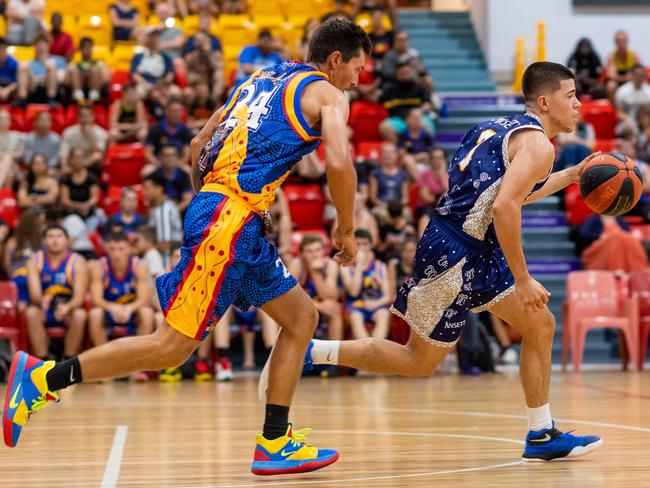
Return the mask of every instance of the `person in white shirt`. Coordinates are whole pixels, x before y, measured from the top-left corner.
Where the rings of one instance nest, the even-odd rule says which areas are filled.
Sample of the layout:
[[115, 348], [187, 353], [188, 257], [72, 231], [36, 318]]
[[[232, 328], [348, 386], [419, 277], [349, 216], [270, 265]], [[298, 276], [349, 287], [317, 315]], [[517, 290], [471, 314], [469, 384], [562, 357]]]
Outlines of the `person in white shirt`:
[[619, 120], [623, 122], [631, 128], [637, 128], [634, 120], [639, 109], [645, 107], [650, 107], [650, 84], [647, 83], [647, 73], [645, 68], [641, 65], [636, 65], [631, 71], [631, 80], [623, 84], [616, 90], [615, 97], [615, 103]]
[[182, 240], [182, 224], [180, 214], [175, 203], [168, 198], [165, 191], [166, 181], [159, 175], [155, 174], [151, 174], [144, 178], [143, 187], [144, 195], [149, 207], [149, 225], [156, 229], [157, 248], [162, 253], [165, 266], [169, 265], [170, 251], [173, 242], [178, 242]]
[[20, 171], [16, 163], [22, 159], [24, 148], [24, 135], [19, 132], [10, 130], [11, 121], [9, 111], [2, 109], [0, 112], [0, 188], [12, 187], [16, 174]]
[[66, 161], [72, 148], [78, 147], [82, 149], [85, 160], [85, 167], [89, 168], [101, 165], [107, 147], [108, 139], [108, 132], [94, 123], [94, 113], [92, 107], [88, 105], [81, 105], [78, 109], [77, 119], [78, 123], [67, 128], [63, 133], [61, 149], [61, 160]]

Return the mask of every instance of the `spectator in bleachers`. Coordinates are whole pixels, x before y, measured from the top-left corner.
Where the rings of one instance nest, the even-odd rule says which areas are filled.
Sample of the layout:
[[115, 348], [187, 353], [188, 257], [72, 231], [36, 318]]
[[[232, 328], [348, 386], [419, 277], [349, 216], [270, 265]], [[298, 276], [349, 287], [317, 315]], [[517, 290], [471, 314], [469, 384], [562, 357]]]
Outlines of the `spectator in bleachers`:
[[69, 173], [63, 175], [60, 188], [61, 194], [61, 206], [69, 213], [74, 213], [83, 219], [89, 231], [91, 232], [95, 231], [103, 219], [103, 215], [98, 208], [100, 188], [96, 177], [91, 173], [87, 169], [83, 151], [80, 147], [73, 147], [70, 152], [68, 158]]
[[197, 95], [195, 92], [195, 85], [198, 83], [203, 83], [207, 85], [208, 89], [207, 96], [214, 100], [222, 100], [224, 95], [224, 75], [222, 55], [220, 51], [213, 51], [210, 45], [210, 40], [206, 33], [199, 32], [195, 37], [193, 49], [185, 54], [185, 61], [187, 65], [187, 79], [188, 83], [193, 89], [186, 90], [190, 99]]
[[160, 22], [157, 27], [160, 33], [160, 51], [167, 56], [171, 58], [176, 65], [182, 65], [182, 52], [185, 41], [183, 32], [180, 28], [176, 26], [176, 21], [174, 18], [174, 10], [173, 6], [166, 2], [157, 2], [155, 9], [155, 13]]
[[301, 38], [297, 41], [296, 51], [299, 55], [299, 59], [304, 61], [306, 59], [308, 52], [308, 47], [314, 32], [320, 25], [317, 19], [311, 18], [305, 24], [303, 28], [303, 34]]
[[59, 185], [56, 179], [48, 174], [48, 164], [47, 160], [43, 154], [35, 153], [29, 163], [26, 177], [20, 182], [17, 197], [17, 204], [22, 209], [39, 206], [47, 208], [56, 204], [58, 200], [59, 192]]
[[246, 11], [246, 3], [242, 0], [221, 0], [222, 13], [229, 14], [244, 14]]
[[[138, 255], [142, 257], [147, 266], [152, 282], [161, 275], [165, 273], [165, 268], [162, 255], [156, 247], [157, 242], [156, 239], [157, 233], [155, 228], [147, 225], [140, 225], [137, 230], [136, 245], [135, 245]], [[170, 265], [170, 269], [173, 268], [173, 261]]]
[[433, 91], [433, 82], [428, 73], [425, 65], [418, 50], [414, 48], [410, 47], [408, 33], [405, 31], [400, 31], [395, 34], [394, 47], [383, 57], [381, 74], [385, 83], [394, 79], [398, 65], [409, 64], [417, 74], [419, 83], [429, 91]]
[[55, 169], [59, 167], [61, 144], [61, 140], [60, 136], [51, 130], [52, 126], [52, 121], [50, 113], [46, 111], [42, 111], [37, 114], [34, 121], [34, 130], [27, 135], [25, 139], [23, 159], [28, 165], [37, 153], [43, 155], [46, 159], [47, 163], [50, 168]]
[[65, 129], [62, 136], [61, 155], [62, 160], [68, 160], [72, 148], [81, 148], [83, 157], [83, 162], [86, 167], [99, 171], [108, 143], [108, 134], [106, 130], [94, 123], [94, 115], [93, 108], [88, 105], [82, 105], [78, 107], [77, 119], [78, 123]]
[[289, 263], [288, 270], [298, 281], [311, 298], [319, 313], [319, 323], [324, 321], [328, 323], [327, 331], [329, 340], [343, 340], [343, 324], [340, 297], [341, 293], [338, 285], [339, 267], [337, 263], [326, 256], [322, 236], [315, 234], [305, 234], [299, 246], [299, 256]]
[[354, 8], [355, 16], [359, 13], [368, 11], [371, 12], [377, 9], [381, 9], [389, 18], [393, 27], [397, 26], [398, 21], [397, 14], [397, 4], [396, 0], [354, 0], [355, 5]]
[[636, 130], [636, 124], [635, 120], [637, 111], [641, 108], [650, 108], [650, 85], [647, 81], [647, 74], [645, 68], [640, 65], [635, 65], [630, 72], [630, 80], [618, 87], [615, 94], [615, 103], [619, 120], [626, 126]]
[[642, 216], [646, 223], [650, 222], [650, 164], [638, 158], [637, 145], [636, 136], [629, 139], [621, 138], [617, 139], [617, 144], [616, 151], [625, 156], [633, 160], [642, 177], [643, 191], [638, 203], [627, 213], [630, 215]]
[[167, 55], [162, 53], [160, 49], [160, 30], [153, 28], [147, 32], [145, 39], [145, 49], [133, 57], [130, 70], [133, 81], [137, 83], [139, 94], [146, 99], [152, 89], [159, 83], [164, 83], [171, 84], [174, 80], [175, 74], [172, 60]]
[[118, 0], [109, 6], [109, 14], [111, 23], [113, 27], [113, 41], [127, 41], [138, 39], [140, 24], [139, 11], [131, 5], [129, 0]]
[[150, 167], [145, 169], [142, 173], [147, 173], [160, 167], [161, 165], [159, 158], [162, 147], [166, 145], [172, 145], [178, 149], [180, 156], [178, 163], [180, 167], [186, 167], [190, 160], [190, 143], [193, 137], [191, 132], [183, 122], [184, 105], [179, 99], [172, 99], [165, 108], [165, 118], [156, 124], [150, 127], [146, 140], [145, 147], [145, 158], [146, 162]]
[[416, 212], [416, 216], [419, 220], [418, 225], [418, 235], [422, 235], [431, 218], [440, 199], [448, 191], [448, 163], [446, 153], [443, 148], [435, 148], [431, 151], [430, 164], [430, 168], [420, 174], [417, 180], [418, 194], [419, 200]]
[[103, 92], [107, 92], [109, 80], [109, 73], [107, 68], [103, 62], [93, 58], [93, 49], [94, 41], [89, 37], [84, 37], [80, 40], [79, 49], [82, 59], [77, 63], [71, 63], [68, 67], [68, 77], [73, 99], [79, 101], [86, 99], [92, 102], [96, 102], [100, 100]]
[[407, 206], [409, 201], [409, 179], [408, 175], [401, 166], [399, 156], [396, 145], [390, 142], [384, 142], [381, 146], [379, 165], [380, 167], [371, 172], [369, 179], [369, 196], [371, 205], [377, 209], [385, 217], [389, 202], [396, 201], [401, 203], [402, 205]]
[[558, 171], [570, 167], [574, 166], [579, 163], [593, 151], [596, 141], [595, 131], [592, 125], [583, 120], [581, 116], [574, 131], [570, 133], [559, 133], [557, 138], [558, 156], [555, 165], [554, 171]]
[[110, 216], [105, 226], [106, 233], [122, 231], [128, 235], [135, 234], [143, 223], [143, 217], [137, 212], [138, 208], [138, 200], [136, 192], [130, 187], [124, 187], [121, 191], [120, 203], [119, 210], [114, 214]]
[[237, 77], [237, 81], [241, 81], [251, 74], [259, 69], [274, 65], [279, 63], [283, 60], [278, 53], [274, 51], [274, 42], [272, 34], [269, 29], [264, 28], [259, 31], [257, 44], [244, 47], [239, 56], [239, 71]]
[[425, 88], [416, 81], [414, 71], [410, 63], [406, 62], [398, 65], [395, 74], [395, 80], [384, 85], [380, 101], [388, 111], [390, 117], [380, 124], [380, 131], [384, 139], [394, 142], [398, 142], [398, 134], [402, 134], [407, 128], [405, 119], [412, 108], [419, 108], [423, 111], [422, 122], [425, 129], [431, 134], [435, 133], [433, 121], [426, 113], [431, 110], [430, 96]]
[[406, 128], [399, 136], [399, 146], [405, 150], [408, 154], [413, 155], [417, 163], [427, 163], [429, 159], [429, 153], [432, 149], [434, 145], [434, 139], [430, 133], [425, 129], [422, 120], [422, 111], [418, 108], [414, 108], [409, 111], [405, 120], [406, 124]]
[[151, 173], [165, 181], [165, 192], [167, 197], [176, 203], [179, 212], [183, 215], [193, 196], [193, 192], [189, 175], [187, 172], [179, 167], [179, 151], [175, 146], [167, 145], [161, 148], [159, 155], [159, 159], [161, 166]]
[[371, 247], [371, 235], [366, 231], [358, 228], [355, 232], [358, 252], [355, 264], [346, 268], [341, 268], [341, 275], [345, 289], [347, 293], [346, 306], [348, 312], [353, 338], [357, 339], [369, 336], [366, 327], [366, 322], [371, 322], [374, 326], [371, 335], [378, 338], [386, 338], [389, 332], [390, 314], [388, 307], [392, 302], [394, 294], [388, 274], [386, 264], [376, 258]]
[[641, 62], [638, 54], [629, 48], [629, 37], [625, 31], [621, 30], [616, 32], [615, 37], [615, 50], [609, 55], [606, 66], [606, 76], [607, 74], [606, 89], [607, 97], [613, 102], [615, 93], [618, 87], [631, 80], [630, 73], [631, 69]]
[[399, 201], [393, 201], [388, 204], [387, 213], [388, 211], [388, 221], [379, 227], [380, 239], [378, 244], [375, 248], [379, 256], [382, 260], [387, 262], [391, 259], [398, 257], [402, 246], [409, 239], [416, 238], [416, 230], [408, 217], [408, 213]]
[[29, 339], [33, 354], [40, 358], [49, 357], [49, 343], [46, 327], [66, 327], [63, 356], [68, 358], [78, 354], [85, 332], [87, 314], [84, 307], [86, 294], [88, 289], [88, 277], [86, 260], [82, 256], [70, 251], [70, 243], [66, 230], [59, 225], [50, 225], [45, 230], [43, 236], [43, 250], [37, 252], [27, 261], [27, 276], [30, 299], [30, 303], [25, 315]]
[[638, 110], [636, 118], [637, 125], [639, 132], [637, 144], [637, 152], [639, 158], [647, 163], [650, 163], [650, 108], [642, 108]]
[[275, 200], [269, 209], [272, 222], [272, 230], [264, 237], [277, 247], [279, 255], [286, 261], [291, 249], [292, 226], [291, 213], [288, 201], [282, 189], [277, 188]]
[[371, 243], [374, 248], [379, 242], [379, 226], [376, 219], [366, 205], [366, 200], [361, 192], [357, 191], [355, 195], [355, 204], [353, 220], [355, 229], [364, 229], [368, 231], [371, 236]]
[[9, 0], [7, 6], [6, 13], [7, 23], [7, 39], [10, 45], [31, 45], [39, 34], [44, 30], [42, 21], [44, 13], [45, 4], [45, 0]]
[[18, 83], [18, 77], [19, 65], [15, 58], [9, 55], [7, 48], [8, 46], [6, 39], [4, 37], [0, 37], [0, 103], [7, 103], [12, 99], [17, 89]]
[[207, 16], [216, 16], [219, 14], [220, 8], [219, 2], [210, 0], [189, 0], [187, 8], [188, 8], [188, 12], [192, 15]]
[[371, 57], [376, 64], [378, 71], [381, 71], [381, 64], [384, 57], [393, 47], [394, 41], [394, 31], [385, 29], [383, 22], [384, 12], [381, 8], [376, 8], [371, 11], [371, 32], [369, 36], [373, 46]]
[[188, 120], [187, 125], [195, 134], [205, 125], [217, 109], [219, 105], [216, 98], [211, 95], [208, 83], [198, 80], [192, 86], [191, 94], [188, 98], [187, 104], [188, 106]]
[[22, 105], [29, 103], [49, 103], [52, 105], [57, 105], [56, 98], [58, 90], [58, 83], [57, 64], [53, 58], [49, 53], [50, 44], [47, 36], [43, 34], [38, 36], [35, 41], [35, 59], [29, 61], [20, 65], [18, 79], [18, 97]]
[[603, 92], [600, 83], [600, 74], [602, 70], [602, 65], [600, 57], [596, 52], [588, 38], [581, 38], [578, 42], [574, 51], [571, 55], [567, 62], [567, 66], [572, 70], [575, 76], [576, 85], [576, 89], [578, 96], [585, 94], [591, 95], [594, 98], [600, 98]]
[[175, 204], [167, 197], [165, 192], [166, 182], [160, 175], [150, 174], [144, 178], [143, 187], [145, 199], [149, 207], [149, 215], [148, 224], [156, 229], [156, 235], [157, 249], [161, 252], [165, 266], [169, 265], [171, 244], [182, 240], [182, 223], [179, 211]]
[[10, 278], [16, 285], [18, 292], [18, 299], [22, 311], [26, 307], [30, 300], [27, 282], [27, 260], [35, 253], [41, 249], [42, 243], [42, 236], [45, 220], [45, 213], [41, 210], [37, 208], [27, 208], [21, 214], [18, 223], [13, 233], [9, 238], [4, 248], [4, 268], [9, 274]]
[[129, 83], [123, 87], [123, 98], [112, 103], [110, 111], [109, 134], [109, 142], [114, 143], [144, 142], [147, 136], [148, 126], [147, 116], [144, 104], [141, 99], [137, 91], [135, 84]]
[[413, 238], [408, 238], [403, 242], [399, 251], [399, 255], [390, 260], [387, 264], [388, 268], [388, 273], [395, 292], [397, 292], [402, 285], [411, 278], [413, 274], [415, 257], [418, 241]]
[[50, 54], [53, 56], [58, 56], [65, 59], [66, 62], [69, 62], [73, 55], [75, 50], [73, 40], [69, 33], [63, 32], [62, 27], [63, 19], [61, 13], [56, 12], [51, 15], [50, 43]]
[[17, 131], [10, 130], [11, 119], [8, 111], [0, 108], [0, 188], [12, 187], [15, 179], [19, 174], [19, 169], [17, 163], [22, 160], [24, 148], [24, 134]]
[[[127, 335], [146, 335], [153, 332], [154, 312], [150, 305], [151, 299], [149, 272], [145, 262], [132, 255], [126, 233], [110, 233], [106, 239], [105, 246], [106, 256], [97, 261], [92, 262], [89, 266], [90, 282], [90, 292], [92, 297], [93, 307], [88, 314], [89, 332], [93, 345], [97, 346], [105, 343], [114, 338], [115, 328], [120, 326], [125, 328]], [[135, 373], [132, 377], [136, 379], [147, 379], [140, 373]]]

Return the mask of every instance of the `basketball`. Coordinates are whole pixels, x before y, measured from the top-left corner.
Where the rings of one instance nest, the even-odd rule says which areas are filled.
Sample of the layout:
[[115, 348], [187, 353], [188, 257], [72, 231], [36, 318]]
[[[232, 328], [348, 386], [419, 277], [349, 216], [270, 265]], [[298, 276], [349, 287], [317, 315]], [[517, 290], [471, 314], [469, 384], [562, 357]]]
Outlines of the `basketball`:
[[588, 207], [595, 212], [603, 215], [616, 216], [627, 212], [636, 205], [642, 193], [642, 177], [633, 160], [619, 153], [614, 152], [600, 154], [587, 163], [580, 177], [580, 192]]

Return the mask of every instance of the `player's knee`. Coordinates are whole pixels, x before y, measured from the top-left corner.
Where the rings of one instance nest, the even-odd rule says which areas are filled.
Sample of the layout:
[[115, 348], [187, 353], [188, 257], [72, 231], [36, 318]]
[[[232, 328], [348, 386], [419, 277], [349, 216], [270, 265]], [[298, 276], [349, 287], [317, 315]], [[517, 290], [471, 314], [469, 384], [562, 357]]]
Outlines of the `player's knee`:
[[536, 316], [532, 326], [526, 328], [522, 333], [525, 339], [531, 339], [537, 342], [547, 342], [552, 341], [555, 333], [555, 320], [553, 314], [547, 309]]
[[161, 368], [179, 366], [185, 362], [197, 347], [198, 342], [183, 335], [173, 329], [169, 325], [164, 325], [156, 331], [148, 336], [151, 340], [151, 349], [156, 352], [161, 364]]

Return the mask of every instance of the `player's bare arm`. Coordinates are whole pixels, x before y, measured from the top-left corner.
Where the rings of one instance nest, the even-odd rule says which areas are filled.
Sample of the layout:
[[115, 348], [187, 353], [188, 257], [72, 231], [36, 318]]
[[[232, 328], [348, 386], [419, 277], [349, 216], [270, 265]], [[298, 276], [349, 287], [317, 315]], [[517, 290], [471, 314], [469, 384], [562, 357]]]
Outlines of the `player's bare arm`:
[[506, 172], [498, 195], [493, 206], [493, 220], [498, 240], [515, 280], [517, 291], [522, 297], [528, 309], [537, 310], [543, 308], [548, 301], [548, 292], [529, 275], [522, 247], [522, 222], [521, 213], [522, 207], [535, 184], [546, 176], [554, 160], [554, 148], [542, 131], [522, 130], [511, 138], [509, 149], [511, 162]]

